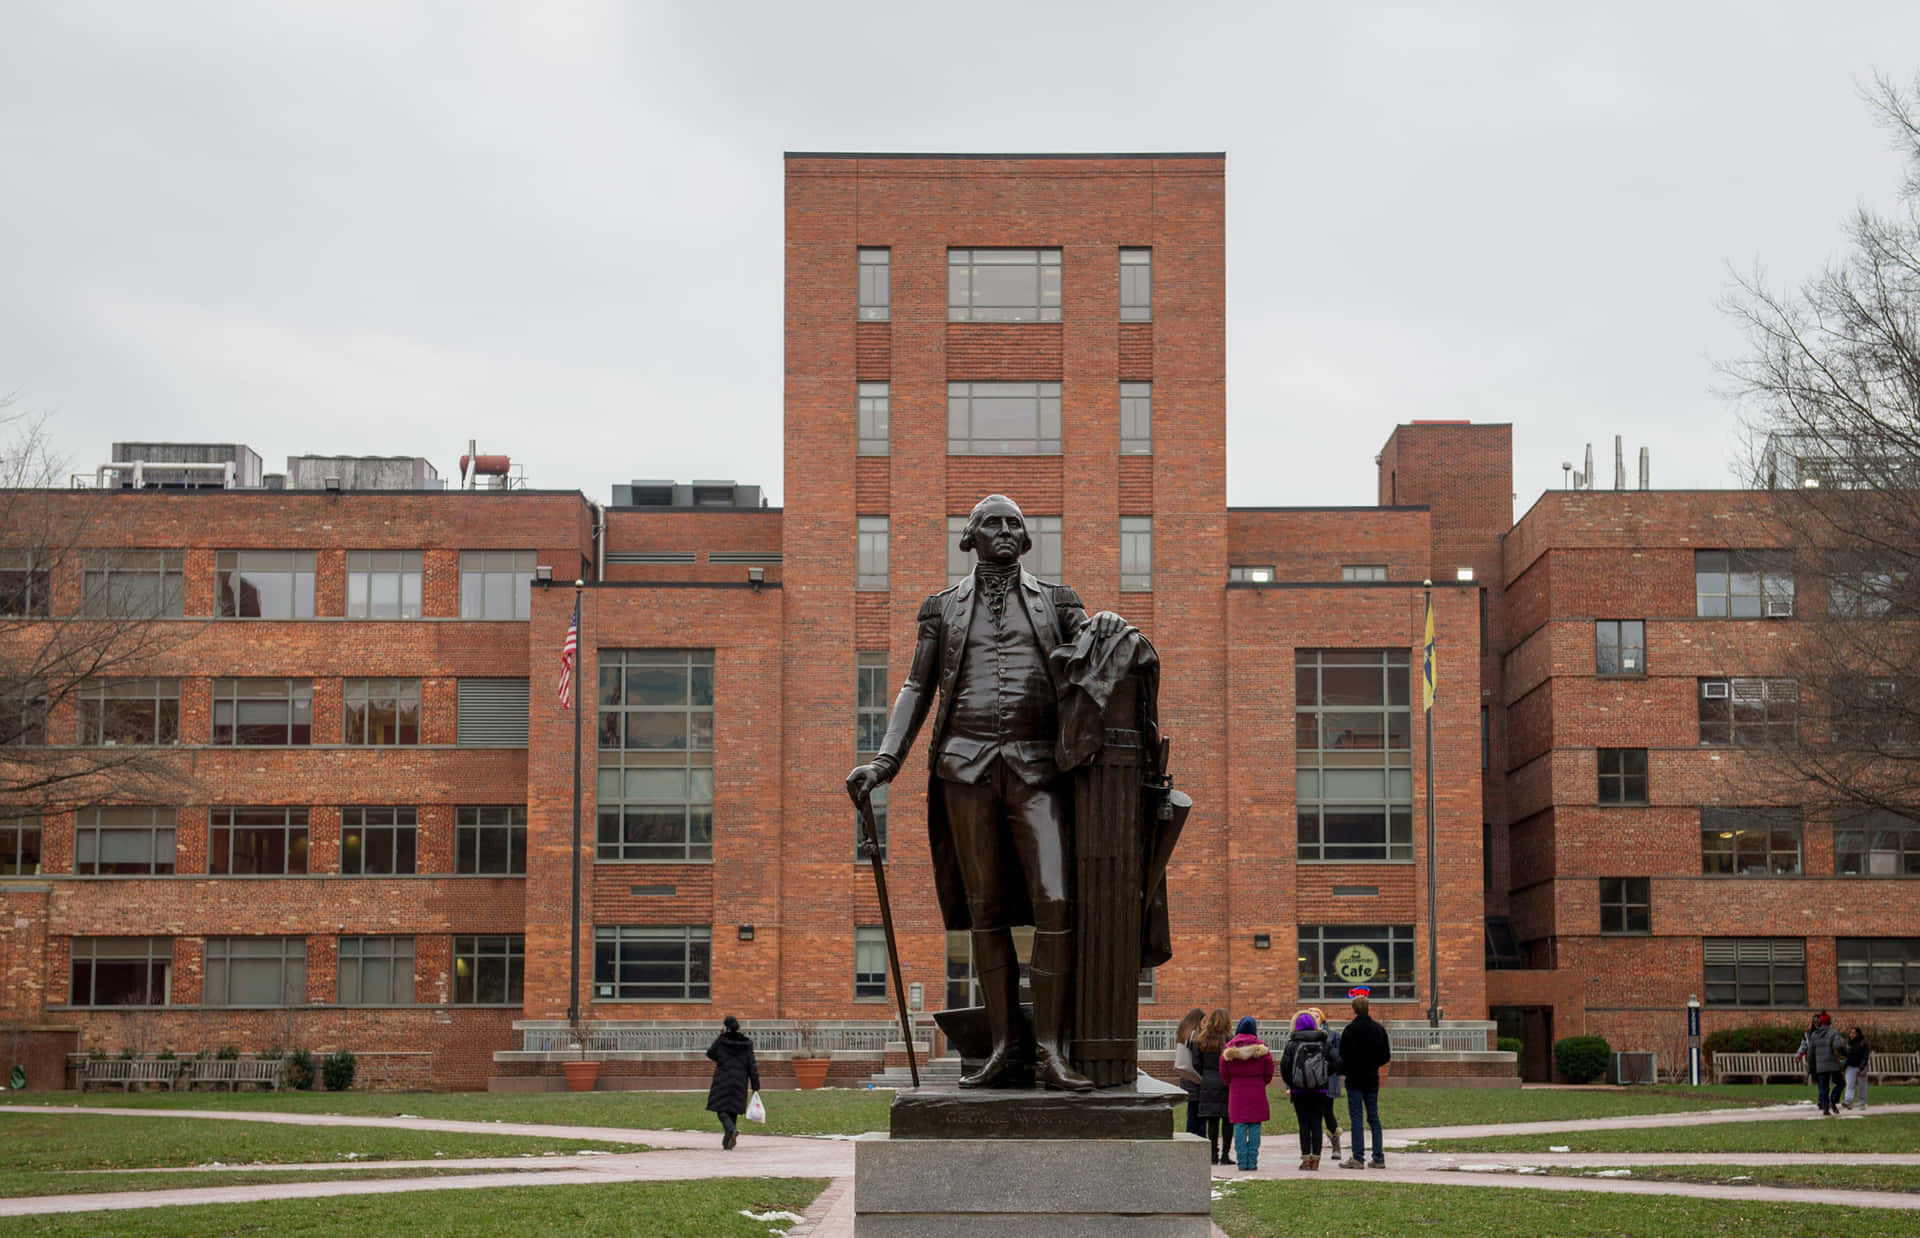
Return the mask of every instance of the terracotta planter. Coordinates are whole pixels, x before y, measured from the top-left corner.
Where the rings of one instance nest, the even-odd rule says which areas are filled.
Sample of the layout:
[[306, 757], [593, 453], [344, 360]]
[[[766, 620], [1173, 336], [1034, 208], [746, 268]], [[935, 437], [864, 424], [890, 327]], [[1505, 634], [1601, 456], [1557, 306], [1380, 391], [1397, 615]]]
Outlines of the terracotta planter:
[[830, 1065], [830, 1058], [796, 1058], [791, 1061], [798, 1087], [805, 1089], [818, 1089], [824, 1085]]
[[596, 1060], [574, 1060], [562, 1062], [562, 1067], [567, 1083], [569, 1092], [585, 1092], [594, 1090], [601, 1063]]

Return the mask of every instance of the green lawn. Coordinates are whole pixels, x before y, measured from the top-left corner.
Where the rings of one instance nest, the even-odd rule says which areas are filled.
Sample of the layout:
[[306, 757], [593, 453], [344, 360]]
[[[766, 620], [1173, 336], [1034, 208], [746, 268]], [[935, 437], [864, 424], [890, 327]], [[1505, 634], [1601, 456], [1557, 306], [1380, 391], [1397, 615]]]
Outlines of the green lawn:
[[1433, 1140], [1418, 1145], [1422, 1151], [1477, 1152], [1546, 1152], [1553, 1146], [1576, 1152], [1625, 1152], [1646, 1153], [1687, 1152], [1738, 1153], [1755, 1152], [1920, 1153], [1920, 1114], [1877, 1114], [1861, 1120], [1825, 1119], [1718, 1123], [1700, 1126], [1496, 1136]]
[[510, 1187], [235, 1204], [155, 1208], [114, 1212], [108, 1227], [99, 1213], [14, 1217], [6, 1220], [7, 1235], [32, 1235], [41, 1238], [93, 1238], [105, 1231], [129, 1238], [243, 1238], [404, 1233], [410, 1238], [470, 1238], [477, 1234], [580, 1236], [643, 1233], [650, 1238], [765, 1238], [781, 1222], [749, 1220], [741, 1210], [802, 1212], [827, 1184], [819, 1179], [721, 1179], [691, 1182], [628, 1183], [588, 1186]]
[[1900, 1215], [1877, 1209], [1564, 1192], [1472, 1185], [1433, 1187], [1366, 1180], [1363, 1186], [1352, 1176], [1320, 1182], [1258, 1181], [1229, 1184], [1213, 1207], [1214, 1222], [1231, 1238], [1299, 1238], [1304, 1233], [1338, 1234], [1339, 1238], [1388, 1238], [1412, 1233], [1439, 1238], [1481, 1238], [1485, 1235], [1595, 1234], [1618, 1238], [1635, 1236], [1767, 1234], [1769, 1238], [1880, 1238], [1904, 1228]]
[[[1632, 1179], [1674, 1182], [1692, 1182], [1734, 1186], [1882, 1191], [1920, 1193], [1920, 1166], [1845, 1163], [1759, 1166], [1722, 1165], [1632, 1166]], [[1547, 1168], [1545, 1172], [1560, 1176], [1592, 1175], [1596, 1169]]]
[[438, 1169], [416, 1168], [317, 1170], [193, 1170], [158, 1172], [86, 1173], [60, 1172], [16, 1172], [0, 1176], [0, 1199], [51, 1195], [110, 1193], [342, 1180], [403, 1179], [497, 1172], [503, 1181], [510, 1181], [519, 1170]]

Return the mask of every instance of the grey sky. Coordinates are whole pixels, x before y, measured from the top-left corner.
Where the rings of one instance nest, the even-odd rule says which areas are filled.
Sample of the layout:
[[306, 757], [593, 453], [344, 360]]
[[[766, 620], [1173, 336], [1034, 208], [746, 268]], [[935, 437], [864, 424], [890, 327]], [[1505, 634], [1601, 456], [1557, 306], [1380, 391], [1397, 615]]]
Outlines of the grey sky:
[[1732, 265], [1795, 283], [1842, 247], [1841, 225], [1857, 201], [1887, 202], [1902, 171], [1855, 91], [1878, 68], [1911, 79], [1920, 11], [1910, 0], [1849, 4], [1416, 5], [1139, 3], [1013, 4], [226, 4], [6, 0], [0, 9], [0, 389], [52, 414], [57, 449], [88, 471], [116, 438], [246, 441], [277, 470], [288, 453], [423, 454], [450, 476], [469, 436], [524, 463], [531, 484], [606, 493], [630, 477], [732, 477], [780, 492], [782, 150], [1227, 151], [1230, 498], [1236, 504], [1371, 503], [1374, 454], [1394, 423], [1418, 417], [1512, 421], [1522, 509], [1592, 440], [1606, 481], [1613, 433], [1651, 447], [1659, 487], [1728, 485], [1736, 425], [1711, 365], [1741, 346], [1718, 306]]

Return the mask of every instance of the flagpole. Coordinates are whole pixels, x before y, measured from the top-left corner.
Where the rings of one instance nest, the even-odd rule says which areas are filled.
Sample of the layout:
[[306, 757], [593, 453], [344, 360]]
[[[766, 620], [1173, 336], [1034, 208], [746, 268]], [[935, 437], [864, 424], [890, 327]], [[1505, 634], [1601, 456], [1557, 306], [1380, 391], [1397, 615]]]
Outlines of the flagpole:
[[1423, 667], [1423, 689], [1425, 721], [1426, 803], [1426, 854], [1429, 932], [1429, 1026], [1437, 1032], [1440, 1020], [1440, 1010], [1437, 953], [1438, 920], [1437, 913], [1437, 876], [1433, 710], [1435, 687], [1435, 644], [1432, 602], [1432, 581], [1425, 580], [1425, 633]]
[[[576, 641], [572, 673], [573, 742], [571, 852], [572, 856], [570, 922], [571, 935], [568, 1027], [577, 1034], [580, 1021], [580, 967], [581, 811], [581, 753], [583, 678], [580, 672], [584, 661]], [[583, 580], [577, 578], [573, 620], [576, 630], [580, 617]]]

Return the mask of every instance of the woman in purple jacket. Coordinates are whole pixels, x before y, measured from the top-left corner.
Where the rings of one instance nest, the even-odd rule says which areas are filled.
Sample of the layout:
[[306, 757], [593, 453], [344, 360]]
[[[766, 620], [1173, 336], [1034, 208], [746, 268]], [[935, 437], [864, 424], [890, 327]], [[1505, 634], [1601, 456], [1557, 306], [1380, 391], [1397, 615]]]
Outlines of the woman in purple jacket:
[[1263, 1124], [1270, 1116], [1267, 1087], [1274, 1075], [1275, 1063], [1268, 1046], [1258, 1038], [1256, 1020], [1249, 1015], [1239, 1020], [1234, 1037], [1228, 1041], [1222, 1053], [1220, 1071], [1228, 1091], [1228, 1117], [1233, 1126], [1233, 1138], [1237, 1167], [1243, 1171], [1256, 1170]]

